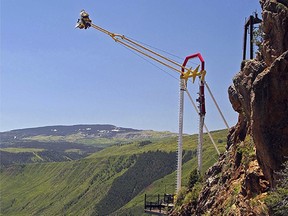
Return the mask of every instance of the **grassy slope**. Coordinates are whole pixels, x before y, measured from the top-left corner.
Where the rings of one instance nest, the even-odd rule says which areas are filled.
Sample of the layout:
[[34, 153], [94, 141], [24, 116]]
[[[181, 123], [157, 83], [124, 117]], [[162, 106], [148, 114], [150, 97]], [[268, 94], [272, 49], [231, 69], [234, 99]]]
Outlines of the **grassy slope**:
[[170, 137], [175, 135], [175, 134], [168, 132], [164, 132], [154, 131], [144, 130], [146, 131], [129, 132], [117, 134], [115, 137], [109, 138], [108, 137], [88, 136], [86, 135], [81, 133], [77, 133], [69, 135], [63, 136], [52, 136], [40, 135], [28, 137], [24, 138], [23, 140], [29, 141], [48, 142], [69, 142], [82, 144], [89, 145], [93, 145], [99, 147], [104, 147], [102, 148], [108, 147], [112, 145], [126, 144], [131, 142], [132, 141], [138, 141], [148, 139], [158, 140], [163, 138], [164, 137]]
[[[123, 155], [138, 154], [143, 152], [160, 150], [167, 152], [175, 152], [177, 149], [177, 137], [171, 137], [169, 138], [165, 138], [158, 140], [154, 141], [153, 140], [151, 144], [141, 147], [136, 142], [129, 145], [115, 146], [108, 148], [89, 156], [89, 158], [96, 158], [107, 157], [117, 155]], [[183, 141], [184, 144], [183, 147], [184, 150], [195, 150], [197, 145], [198, 139], [198, 135], [194, 135], [190, 136], [184, 136]], [[218, 148], [226, 145], [226, 140], [227, 130], [216, 131], [212, 132], [212, 136], [216, 143], [220, 139], [224, 142], [221, 144], [218, 143]], [[214, 148], [207, 134], [204, 134], [204, 147], [203, 152], [206, 148], [210, 149], [211, 148], [214, 152]], [[205, 167], [205, 160], [203, 164]]]
[[[144, 152], [159, 150], [169, 152], [175, 152], [176, 146], [177, 138], [165, 138], [160, 141], [156, 141], [142, 147], [135, 143], [119, 146], [113, 146], [91, 155], [89, 158], [76, 161], [56, 163], [32, 164], [13, 166], [7, 169], [1, 170], [0, 176], [1, 180], [1, 212], [5, 215], [60, 215], [65, 213], [65, 215], [90, 215], [95, 211], [94, 207], [105, 197], [115, 179], [121, 176], [136, 162], [130, 159], [132, 154], [140, 154]], [[173, 184], [175, 180], [175, 174], [172, 173], [154, 182], [131, 201], [121, 209], [134, 211], [143, 211], [143, 194], [147, 192], [152, 193], [164, 193], [163, 185], [168, 185], [166, 192], [173, 192]], [[208, 138], [205, 134], [204, 155], [204, 170], [214, 163], [217, 156], [212, 144], [208, 144]], [[187, 137], [184, 138], [184, 150], [192, 150], [196, 148], [197, 142], [197, 136]], [[184, 165], [183, 170], [183, 183], [186, 183], [189, 173], [196, 165], [196, 160], [194, 159]], [[226, 131], [219, 131], [213, 133], [214, 140], [225, 139], [226, 135]], [[224, 141], [221, 149], [224, 150]]]
[[0, 153], [1, 151], [13, 153], [28, 152], [39, 152], [44, 151], [44, 149], [36, 148], [2, 148], [1, 150], [0, 148]]
[[123, 173], [125, 169], [119, 170], [115, 170], [116, 165], [126, 162], [118, 157], [106, 160], [82, 160], [78, 162], [67, 162], [39, 164], [34, 164], [14, 166], [1, 172], [1, 212], [7, 215], [60, 215], [64, 213], [68, 214], [74, 212], [80, 215], [90, 215], [93, 211], [92, 207], [103, 197], [115, 178]]
[[[129, 213], [132, 215], [146, 215], [143, 210], [144, 194], [153, 195], [162, 194], [166, 193], [171, 194], [175, 193], [176, 183], [176, 171], [154, 182], [148, 187], [141, 191], [137, 196], [124, 206], [115, 213], [115, 215], [129, 215]], [[217, 161], [217, 154], [207, 135], [204, 136], [205, 143], [204, 141], [203, 156], [203, 171], [207, 170], [207, 169]], [[197, 168], [197, 158], [195, 157], [190, 160], [187, 163], [183, 164], [182, 175], [182, 186], [186, 186], [190, 173], [193, 169]], [[224, 143], [226, 143], [226, 130], [221, 131], [215, 131], [212, 135], [217, 144], [217, 140], [223, 140], [223, 144], [218, 144], [219, 151], [224, 153], [225, 149]], [[186, 137], [185, 139], [183, 148], [186, 150], [196, 148], [196, 143], [195, 139], [198, 137], [193, 136], [191, 137]]]

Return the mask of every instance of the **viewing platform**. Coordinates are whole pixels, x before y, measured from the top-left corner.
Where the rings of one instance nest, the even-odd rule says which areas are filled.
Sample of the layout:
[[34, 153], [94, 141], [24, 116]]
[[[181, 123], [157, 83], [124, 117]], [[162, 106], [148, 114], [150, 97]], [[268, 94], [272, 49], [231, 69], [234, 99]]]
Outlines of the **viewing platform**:
[[159, 215], [168, 215], [168, 212], [172, 210], [174, 206], [174, 195], [172, 194], [165, 194], [163, 195], [163, 199], [160, 198], [160, 194], [156, 195], [146, 195], [145, 193], [144, 208], [144, 212], [148, 214]]

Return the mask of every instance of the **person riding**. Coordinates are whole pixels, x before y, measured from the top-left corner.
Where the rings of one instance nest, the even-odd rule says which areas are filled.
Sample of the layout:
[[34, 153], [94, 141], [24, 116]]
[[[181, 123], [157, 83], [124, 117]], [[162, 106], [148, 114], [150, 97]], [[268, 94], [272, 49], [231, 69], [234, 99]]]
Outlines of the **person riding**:
[[90, 27], [91, 27], [91, 22], [93, 21], [89, 18], [89, 14], [85, 11], [83, 9], [80, 13], [80, 17], [82, 18], [78, 19], [76, 27], [77, 29], [77, 27], [81, 29], [85, 28], [86, 29]]

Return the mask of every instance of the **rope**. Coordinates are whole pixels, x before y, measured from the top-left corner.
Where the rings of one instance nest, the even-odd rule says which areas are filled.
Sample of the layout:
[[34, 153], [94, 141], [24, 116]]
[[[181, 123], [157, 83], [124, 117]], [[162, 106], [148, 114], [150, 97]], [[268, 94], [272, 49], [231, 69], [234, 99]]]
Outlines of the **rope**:
[[[126, 43], [116, 38], [115, 41], [120, 43], [135, 51], [136, 51], [147, 57], [148, 57], [169, 68], [181, 74], [182, 74], [182, 71], [177, 68], [172, 66], [167, 63], [161, 61], [155, 57], [153, 57], [153, 56], [146, 53], [140, 49], [136, 48], [132, 45], [131, 45], [128, 43]], [[173, 62], [173, 61], [167, 58], [163, 58], [165, 60], [171, 63]], [[162, 58], [160, 55], [155, 54], [156, 56], [158, 56]], [[188, 70], [187, 68], [184, 69]], [[153, 52], [152, 53], [154, 54]]]
[[[104, 29], [92, 23], [91, 26], [97, 30], [98, 30], [112, 37], [115, 41], [116, 42], [120, 43], [128, 47], [133, 50], [138, 52], [156, 61], [161, 64], [174, 70], [182, 74], [182, 71], [175, 67], [170, 65], [168, 63], [162, 62], [161, 60], [157, 59], [160, 58], [178, 67], [187, 71], [190, 70], [186, 68], [179, 63], [162, 55], [158, 54], [158, 53], [143, 46], [135, 41], [132, 40], [128, 38], [123, 35], [117, 34], [115, 34]], [[153, 54], [154, 56], [150, 55]], [[157, 58], [155, 56], [159, 57]]]
[[122, 44], [120, 44], [120, 45], [131, 52], [147, 62], [157, 68], [171, 77], [176, 80], [179, 81], [179, 79], [174, 76], [170, 73], [157, 65], [151, 61], [148, 60], [150, 59], [145, 58], [141, 55], [134, 51], [128, 48]]
[[205, 86], [206, 86], [209, 93], [215, 105], [223, 120], [228, 130], [230, 129], [230, 128], [220, 108], [217, 102], [216, 101], [216, 100], [213, 95], [206, 81], [204, 81]]
[[[137, 42], [138, 43], [142, 44], [155, 50], [165, 53], [178, 59], [183, 60], [184, 58], [185, 57], [181, 57], [171, 53], [162, 49], [160, 49], [151, 45], [148, 44], [135, 39], [130, 37], [126, 37]], [[192, 61], [189, 62], [195, 65], [197, 65], [199, 64]], [[176, 62], [180, 64], [179, 62], [175, 61]]]

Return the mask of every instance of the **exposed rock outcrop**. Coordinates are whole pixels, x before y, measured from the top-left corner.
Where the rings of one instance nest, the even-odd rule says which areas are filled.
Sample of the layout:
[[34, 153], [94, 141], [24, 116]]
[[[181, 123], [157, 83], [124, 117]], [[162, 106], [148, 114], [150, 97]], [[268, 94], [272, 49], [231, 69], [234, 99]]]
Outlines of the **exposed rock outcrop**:
[[271, 66], [267, 68], [260, 74], [257, 77], [253, 84], [253, 91], [251, 100], [252, 108], [251, 118], [252, 122], [251, 126], [252, 128], [252, 133], [256, 148], [257, 156], [260, 166], [263, 169], [264, 175], [274, 187], [276, 178], [275, 171], [279, 171], [283, 162], [288, 155], [288, 50], [282, 54], [282, 55], [275, 59]]
[[239, 120], [232, 135], [234, 142], [243, 141], [247, 132], [252, 135], [256, 150], [256, 155], [259, 165], [263, 171], [264, 175], [273, 187], [277, 178], [274, 173], [282, 168], [281, 166], [288, 154], [288, 50], [288, 1], [282, 0], [261, 0], [260, 3], [263, 9], [262, 16], [263, 20], [262, 27], [264, 36], [262, 45], [256, 59], [246, 61], [242, 62], [242, 67], [240, 72], [233, 78], [233, 85], [229, 87], [229, 98], [235, 111], [239, 112]]
[[263, 10], [262, 14], [263, 22], [264, 39], [262, 55], [264, 60], [268, 67], [274, 62], [276, 58], [277, 58], [285, 52], [287, 51], [288, 45], [288, 35], [287, 31], [288, 27], [288, 0], [259, 0]]
[[197, 208], [192, 210], [193, 214], [200, 215], [264, 215], [269, 211], [264, 203], [264, 199], [269, 188], [269, 183], [265, 178], [261, 169], [256, 159], [255, 151], [252, 140], [246, 138], [245, 140], [236, 145], [232, 145], [227, 152], [220, 157], [219, 162], [209, 169], [206, 175], [209, 176], [201, 193], [198, 202]]

